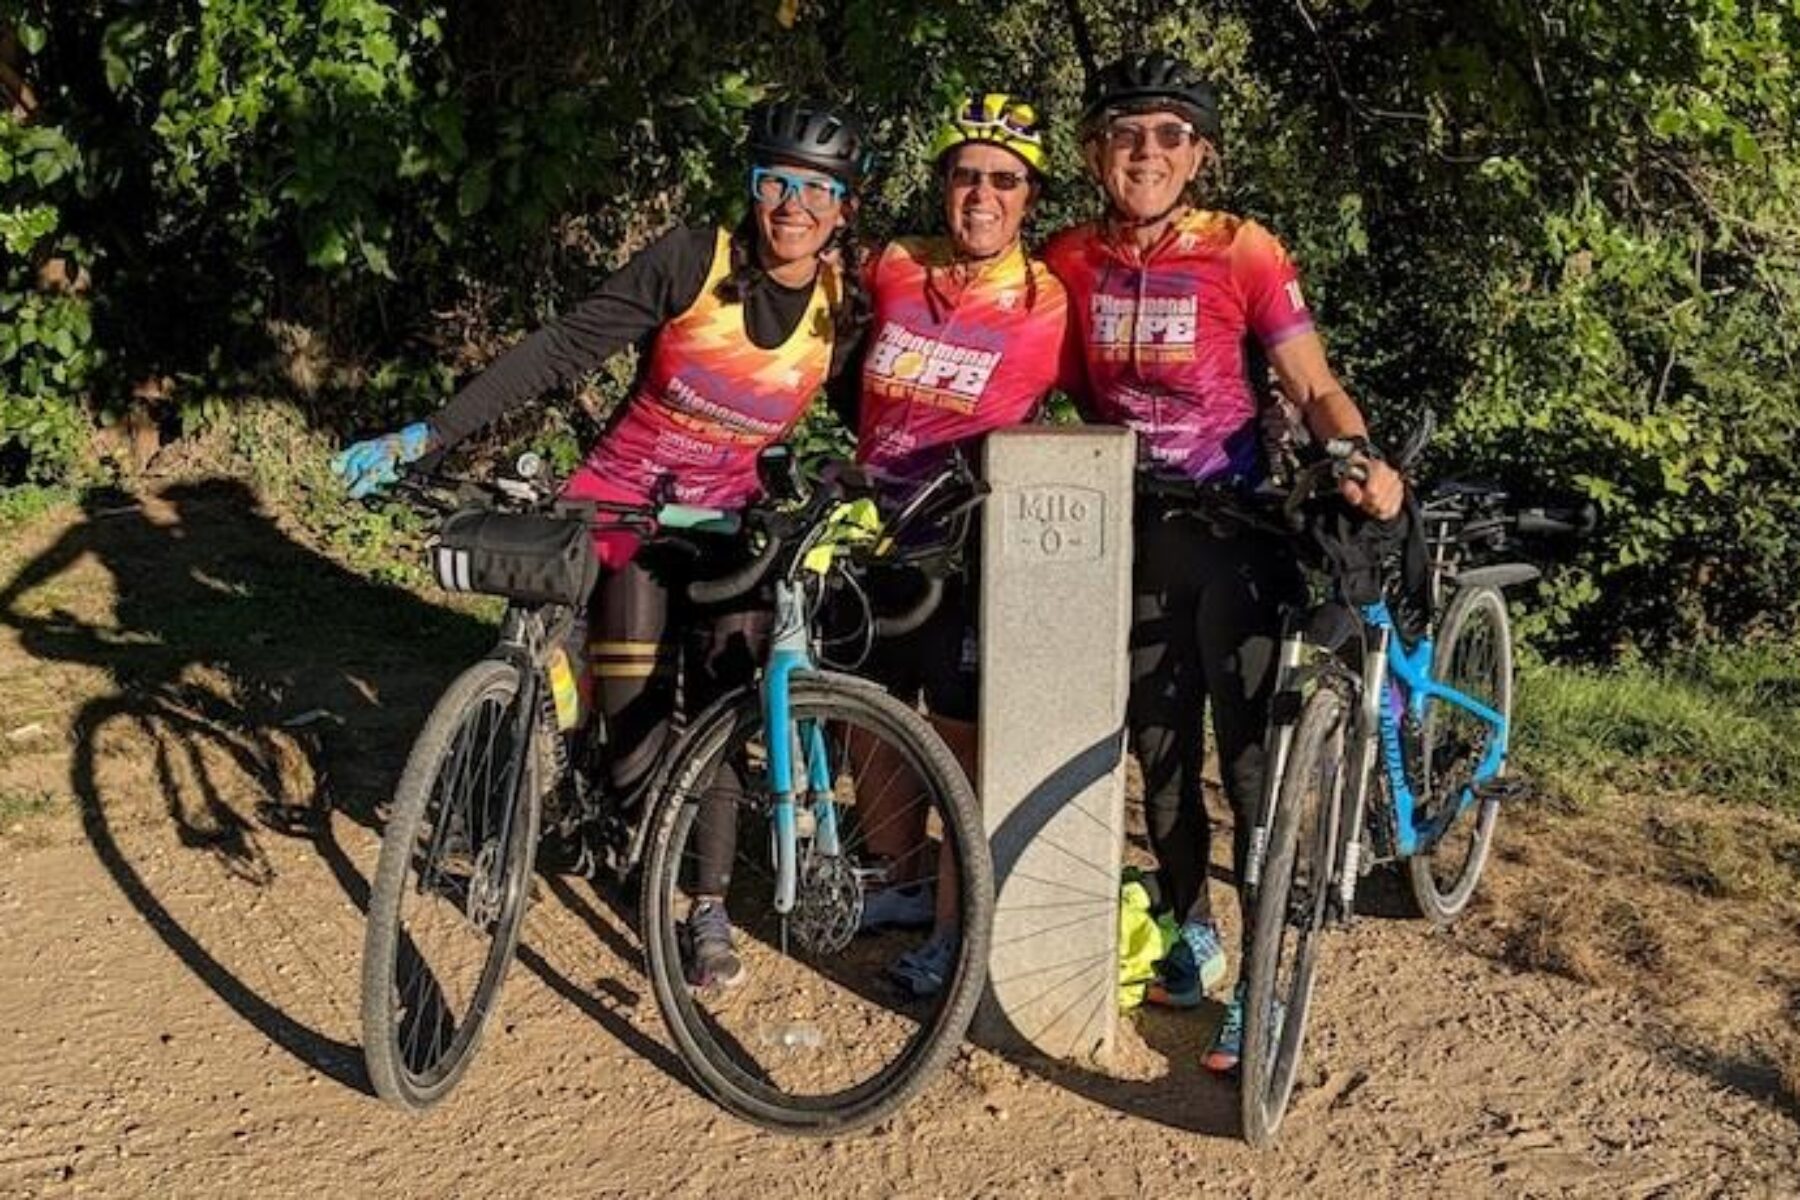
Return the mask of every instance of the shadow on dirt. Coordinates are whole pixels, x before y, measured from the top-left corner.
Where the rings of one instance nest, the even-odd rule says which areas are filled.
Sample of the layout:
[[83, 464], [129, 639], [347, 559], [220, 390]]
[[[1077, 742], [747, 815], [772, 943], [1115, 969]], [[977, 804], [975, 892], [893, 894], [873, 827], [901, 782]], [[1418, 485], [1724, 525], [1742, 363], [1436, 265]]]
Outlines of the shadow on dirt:
[[[1034, 1036], [1001, 1011], [990, 990], [978, 1021], [979, 1041], [1048, 1081], [1096, 1103], [1148, 1121], [1217, 1138], [1239, 1135], [1238, 1088], [1201, 1067], [1200, 1057], [1223, 1016], [1223, 1006], [1210, 1002], [1189, 1013], [1142, 1009], [1134, 1022], [1144, 1045], [1168, 1061], [1167, 1073], [1151, 1081], [1120, 1078], [1094, 1067], [1048, 1059], [1027, 1050]], [[1054, 771], [1014, 808], [991, 837], [997, 891], [1004, 904], [1009, 882], [1017, 874], [1027, 847], [1048, 838], [1050, 825], [1071, 801], [1118, 766], [1124, 745], [1123, 733], [1099, 740]], [[1089, 1029], [1116, 1000], [1117, 963], [1090, 960], [1065, 962], [1041, 974], [1040, 995], [1025, 997], [1016, 981], [1009, 985], [1014, 1012], [1053, 1013], [1049, 1018], [1032, 1018], [1047, 1028], [1068, 1020], [1085, 1022], [1077, 1043], [1090, 1036]], [[1062, 881], [1069, 898], [1061, 905], [1073, 920], [1115, 920], [1118, 882], [1111, 872], [1093, 871]]]
[[1795, 1090], [1795, 1081], [1788, 1078], [1779, 1065], [1760, 1055], [1750, 1054], [1735, 1057], [1709, 1054], [1689, 1049], [1677, 1049], [1675, 1056], [1690, 1069], [1750, 1099], [1800, 1125], [1800, 1091]]
[[[285, 536], [241, 482], [208, 479], [141, 496], [112, 491], [89, 494], [83, 518], [0, 589], [0, 621], [18, 630], [23, 648], [37, 659], [101, 668], [112, 690], [85, 703], [74, 720], [69, 772], [86, 834], [104, 868], [169, 949], [226, 1004], [294, 1058], [348, 1088], [369, 1091], [360, 1048], [294, 1015], [301, 1006], [316, 1011], [320, 997], [293, 988], [327, 988], [331, 1005], [354, 1025], [356, 978], [322, 943], [323, 914], [294, 915], [267, 838], [308, 840], [359, 913], [368, 903], [368, 881], [333, 832], [332, 809], [378, 831], [378, 799], [389, 794], [422, 716], [455, 672], [486, 649], [491, 633], [483, 623], [354, 575]], [[522, 958], [552, 988], [652, 1062], [679, 1075], [670, 1055], [537, 955]], [[210, 857], [220, 897], [195, 899], [193, 876], [172, 880], [162, 862], [170, 837], [177, 851]], [[224, 888], [252, 888], [234, 936], [210, 932], [209, 900], [225, 910]], [[64, 577], [92, 559], [112, 577], [112, 604]], [[551, 890], [593, 929], [597, 922], [565, 887]]]

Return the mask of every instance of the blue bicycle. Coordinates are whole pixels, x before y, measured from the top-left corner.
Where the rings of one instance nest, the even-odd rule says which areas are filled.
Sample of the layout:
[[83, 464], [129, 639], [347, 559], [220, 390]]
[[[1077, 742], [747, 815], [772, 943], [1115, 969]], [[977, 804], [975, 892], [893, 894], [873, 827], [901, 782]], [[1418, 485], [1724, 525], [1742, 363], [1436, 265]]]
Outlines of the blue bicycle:
[[[738, 574], [694, 589], [702, 600], [766, 578], [774, 582], [774, 639], [758, 685], [724, 698], [694, 720], [671, 755], [646, 835], [641, 929], [652, 988], [677, 1049], [704, 1090], [739, 1115], [780, 1132], [838, 1134], [880, 1121], [913, 1097], [960, 1046], [985, 982], [995, 885], [980, 810], [961, 766], [925, 718], [870, 681], [822, 668], [844, 648], [912, 631], [934, 612], [984, 489], [959, 461], [912, 493], [910, 500], [884, 519], [852, 470], [822, 481], [796, 511], [751, 514], [765, 536], [759, 555]], [[910, 812], [921, 830], [904, 853], [930, 864], [947, 851], [957, 885], [948, 926], [942, 988], [923, 994], [889, 976], [890, 964], [924, 944], [930, 917], [910, 928], [866, 929], [864, 894], [889, 882], [895, 862], [872, 853]], [[705, 812], [718, 805], [767, 825], [767, 841], [739, 836], [728, 895], [744, 976], [729, 987], [696, 986], [687, 967], [696, 892], [710, 853]], [[867, 596], [859, 575], [873, 565], [919, 570], [927, 584], [908, 612], [883, 617], [864, 607], [860, 631], [828, 634], [818, 616], [832, 595]]]
[[[1392, 585], [1401, 543], [1389, 554], [1382, 597], [1347, 601], [1339, 575], [1325, 604], [1291, 614], [1279, 657], [1268, 739], [1268, 780], [1251, 840], [1243, 889], [1252, 930], [1244, 1005], [1241, 1105], [1245, 1139], [1258, 1147], [1270, 1142], [1285, 1113], [1297, 1072], [1318, 959], [1320, 932], [1352, 922], [1359, 881], [1378, 864], [1403, 864], [1420, 913], [1438, 924], [1452, 922], [1469, 904], [1484, 868], [1505, 790], [1503, 776], [1511, 731], [1513, 648], [1503, 589], [1538, 577], [1535, 566], [1498, 560], [1514, 533], [1576, 533], [1592, 515], [1541, 509], [1511, 510], [1503, 490], [1455, 483], [1435, 489], [1419, 507], [1425, 575], [1411, 594]], [[1338, 478], [1356, 469], [1354, 447], [1336, 441], [1310, 479]], [[1422, 446], [1428, 427], [1399, 459], [1403, 471]]]
[[[870, 683], [817, 668], [818, 601], [872, 559], [933, 570], [932, 558], [893, 549], [909, 514], [946, 519], [951, 531], [936, 557], [950, 561], [973, 499], [953, 494], [974, 479], [945, 476], [880, 531], [836, 517], [847, 488], [822, 486], [803, 502], [756, 504], [743, 515], [678, 505], [566, 507], [536, 469], [480, 485], [417, 469], [399, 490], [424, 510], [445, 514], [431, 558], [441, 585], [507, 599], [497, 646], [450, 685], [420, 731], [393, 796], [372, 888], [363, 966], [363, 1043], [371, 1079], [382, 1098], [416, 1112], [443, 1100], [468, 1070], [523, 932], [536, 867], [641, 877], [647, 971], [677, 1049], [702, 1087], [739, 1117], [788, 1132], [836, 1133], [870, 1124], [902, 1106], [959, 1047], [984, 981], [994, 886], [979, 810], [961, 766], [924, 718]], [[573, 733], [579, 697], [563, 647], [597, 577], [590, 535], [595, 524], [634, 530], [667, 548], [760, 530], [761, 552], [727, 577], [689, 582], [682, 600], [701, 607], [744, 598], [774, 577], [776, 632], [757, 684], [730, 693], [679, 730], [642, 793], [618, 796], [604, 784], [605, 715], [596, 711], [579, 737]], [[902, 992], [885, 982], [883, 967], [925, 937], [915, 929], [858, 938], [865, 887], [882, 883], [883, 865], [865, 849], [874, 812], [910, 809], [926, 814], [917, 856], [935, 863], [942, 844], [957, 867], [957, 939], [943, 989], [928, 998]], [[728, 900], [747, 977], [726, 995], [693, 983], [693, 879], [703, 836], [722, 837], [711, 853], [734, 865]], [[898, 634], [926, 619], [942, 588], [933, 582], [909, 613], [868, 617], [867, 637]], [[765, 452], [765, 484], [783, 475], [780, 454]]]

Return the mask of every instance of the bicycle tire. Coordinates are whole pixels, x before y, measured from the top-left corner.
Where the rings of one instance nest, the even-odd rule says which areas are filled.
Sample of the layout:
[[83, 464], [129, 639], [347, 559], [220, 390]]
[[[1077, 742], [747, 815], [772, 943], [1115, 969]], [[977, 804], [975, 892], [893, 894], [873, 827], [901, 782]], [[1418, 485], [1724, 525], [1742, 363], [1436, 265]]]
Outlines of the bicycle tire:
[[[512, 663], [488, 658], [469, 667], [448, 686], [416, 738], [393, 798], [371, 891], [362, 968], [363, 1053], [372, 1084], [383, 1099], [409, 1111], [423, 1111], [446, 1097], [470, 1066], [518, 941], [529, 894], [539, 815], [538, 762], [528, 754], [520, 768], [529, 773], [510, 797], [481, 796], [481, 810], [445, 801], [445, 789], [480, 788], [491, 793], [508, 772], [492, 770], [497, 748], [511, 759], [520, 673]], [[472, 959], [481, 959], [463, 1016], [452, 1018], [446, 1043], [442, 1018], [452, 1008], [438, 971], [446, 958]], [[445, 953], [435, 965], [420, 946], [419, 930], [405, 928], [410, 901], [416, 901], [420, 917], [442, 916], [463, 953]], [[421, 1006], [430, 1007], [434, 1029], [427, 1044], [420, 1046], [416, 1037], [425, 1026]], [[468, 879], [456, 885], [452, 859], [466, 859]], [[511, 805], [522, 796], [522, 807], [508, 818], [497, 804]], [[481, 835], [496, 819], [499, 828], [491, 839]]]
[[[837, 951], [790, 959], [786, 920], [741, 904], [740, 894], [759, 895], [760, 881], [747, 867], [745, 848], [759, 842], [741, 826], [737, 836], [737, 870], [728, 902], [740, 944], [746, 948], [748, 984], [711, 1011], [686, 977], [679, 917], [686, 842], [696, 823], [702, 793], [727, 759], [745, 776], [764, 724], [759, 697], [748, 690], [714, 705], [672, 754], [654, 809], [643, 875], [641, 928], [653, 990], [677, 1051], [702, 1089], [731, 1113], [761, 1127], [787, 1133], [829, 1137], [867, 1127], [897, 1111], [930, 1081], [962, 1043], [985, 981], [993, 905], [992, 867], [978, 807], [963, 770], [924, 718], [870, 683], [832, 673], [808, 671], [791, 676], [790, 696], [796, 728], [810, 719], [834, 724], [832, 737], [846, 744], [845, 726], [885, 736], [936, 802], [942, 833], [953, 845], [961, 905], [960, 938], [944, 990], [922, 1016], [917, 1002], [842, 976], [882, 938], [857, 938]], [[845, 1058], [847, 1073], [862, 1064], [858, 1053], [897, 1029], [917, 1026], [894, 1054], [861, 1078], [807, 1089], [793, 1079], [783, 1043], [768, 1050], [769, 1062], [753, 1061], [757, 1047], [771, 1044], [753, 1009], [759, 983], [787, 1004], [781, 1030], [809, 1027], [792, 1019], [794, 997], [825, 993], [826, 1000], [806, 1012], [812, 1023], [840, 1013], [847, 1027], [864, 1033], [826, 1045], [827, 1034], [810, 1025], [820, 1043], [805, 1065], [819, 1064], [818, 1051]], [[854, 797], [861, 781], [847, 781], [841, 762], [833, 787]], [[855, 829], [846, 838], [846, 861], [854, 861]], [[755, 781], [745, 784], [740, 804], [751, 804]], [[841, 819], [853, 827], [856, 798]]]
[[[1257, 1148], [1268, 1146], [1282, 1122], [1295, 1082], [1316, 973], [1319, 937], [1323, 930], [1334, 856], [1331, 811], [1340, 809], [1347, 766], [1349, 702], [1338, 688], [1326, 684], [1315, 691], [1302, 710], [1281, 787], [1255, 907], [1245, 993], [1240, 1070], [1240, 1107], [1245, 1140]], [[1291, 932], [1293, 954], [1284, 988], [1280, 977]]]
[[[1433, 667], [1435, 678], [1493, 708], [1510, 722], [1513, 674], [1510, 628], [1502, 592], [1479, 586], [1455, 594], [1439, 627]], [[1468, 907], [1486, 864], [1500, 805], [1492, 797], [1481, 799], [1458, 815], [1434, 842], [1407, 860], [1411, 890], [1421, 915], [1441, 926], [1451, 923]], [[1421, 782], [1426, 790], [1425, 820], [1439, 806], [1456, 801], [1486, 746], [1487, 727], [1459, 710], [1437, 703], [1430, 705], [1420, 731]]]

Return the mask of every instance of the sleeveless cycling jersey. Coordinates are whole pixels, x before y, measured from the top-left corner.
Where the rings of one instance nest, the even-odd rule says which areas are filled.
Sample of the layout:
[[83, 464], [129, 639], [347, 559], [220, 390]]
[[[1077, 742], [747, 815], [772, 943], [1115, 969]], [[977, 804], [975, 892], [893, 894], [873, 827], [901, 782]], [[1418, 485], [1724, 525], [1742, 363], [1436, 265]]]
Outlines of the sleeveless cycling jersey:
[[745, 332], [742, 306], [723, 302], [715, 292], [730, 270], [730, 235], [721, 229], [717, 235], [711, 268], [695, 302], [659, 330], [639, 382], [624, 410], [590, 452], [585, 468], [607, 482], [612, 495], [730, 508], [743, 505], [760, 491], [754, 467], [759, 450], [787, 434], [820, 388], [829, 370], [834, 338], [830, 309], [839, 281], [832, 268], [822, 267], [806, 312], [785, 342], [767, 351], [755, 345]]
[[1064, 288], [1048, 270], [1016, 248], [982, 268], [956, 293], [946, 278], [955, 259], [950, 238], [905, 238], [887, 246], [868, 274], [875, 314], [862, 370], [857, 460], [901, 478], [916, 478], [936, 468], [955, 442], [1028, 419], [1045, 394], [1059, 384], [1067, 341], [1067, 301]]
[[1103, 224], [1088, 224], [1062, 231], [1045, 247], [1044, 260], [1067, 287], [1086, 363], [1091, 416], [1099, 420], [1127, 425], [1138, 433], [1140, 464], [1194, 478], [1256, 481], [1261, 475], [1256, 399], [1245, 368], [1244, 339], [1248, 333], [1268, 347], [1313, 328], [1293, 264], [1275, 237], [1253, 221], [1218, 212], [1192, 211], [1181, 217], [1148, 252], [1111, 238]]

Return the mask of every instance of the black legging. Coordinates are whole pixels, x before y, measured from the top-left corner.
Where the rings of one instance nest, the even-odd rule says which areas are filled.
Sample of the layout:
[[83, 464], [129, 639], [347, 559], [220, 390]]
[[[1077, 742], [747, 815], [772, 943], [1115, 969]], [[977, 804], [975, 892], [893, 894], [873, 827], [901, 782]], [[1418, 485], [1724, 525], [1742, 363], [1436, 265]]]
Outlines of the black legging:
[[1133, 748], [1143, 772], [1148, 825], [1163, 890], [1179, 919], [1212, 919], [1212, 908], [1206, 885], [1212, 827], [1202, 800], [1203, 717], [1209, 701], [1226, 796], [1234, 813], [1234, 870], [1241, 881], [1250, 829], [1265, 777], [1263, 739], [1283, 607], [1299, 596], [1303, 581], [1290, 549], [1274, 538], [1247, 532], [1221, 537], [1208, 522], [1152, 499], [1140, 499], [1136, 515], [1129, 722]]
[[[684, 598], [687, 581], [724, 573], [734, 560], [713, 556], [708, 562], [667, 546], [649, 546], [623, 568], [602, 578], [591, 607], [588, 660], [596, 681], [599, 706], [607, 719], [607, 767], [610, 785], [618, 795], [629, 796], [655, 767], [667, 743], [679, 685], [683, 710], [693, 716], [725, 692], [752, 679], [766, 642], [769, 614], [750, 600], [715, 608], [697, 608]], [[697, 895], [725, 895], [729, 888], [736, 836], [737, 796], [742, 790], [716, 779], [703, 800], [696, 824], [697, 866], [689, 885]]]

